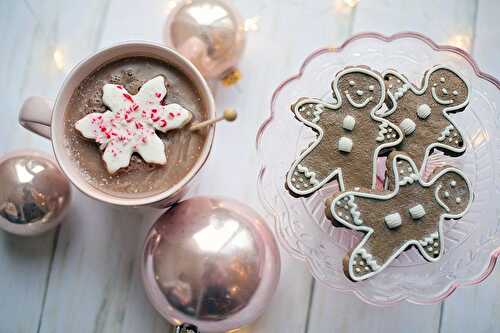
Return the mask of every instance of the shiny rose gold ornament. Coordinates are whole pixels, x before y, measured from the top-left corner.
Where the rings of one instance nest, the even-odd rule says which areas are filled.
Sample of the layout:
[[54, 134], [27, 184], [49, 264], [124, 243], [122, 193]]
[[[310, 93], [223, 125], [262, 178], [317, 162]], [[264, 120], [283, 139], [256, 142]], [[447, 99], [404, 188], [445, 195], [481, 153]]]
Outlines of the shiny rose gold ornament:
[[19, 151], [9, 154], [0, 159], [0, 228], [17, 235], [36, 235], [56, 227], [60, 222], [70, 201], [70, 187], [69, 182], [60, 171], [54, 162], [43, 154], [35, 151]]
[[235, 67], [244, 49], [245, 43], [245, 30], [243, 20], [236, 10], [225, 1], [221, 0], [189, 0], [180, 2], [172, 11], [167, 21], [164, 32], [165, 42], [176, 49], [197, 67], [205, 78], [210, 79], [229, 77], [239, 77], [239, 73]]
[[220, 332], [238, 328], [252, 322], [259, 316], [270, 301], [279, 279], [280, 263], [278, 248], [272, 234], [261, 217], [251, 208], [235, 201], [208, 197], [200, 197], [187, 200], [175, 205], [156, 221], [146, 237], [142, 261], [142, 275], [147, 295], [154, 306], [169, 322], [175, 325], [187, 324], [194, 325], [203, 333]]

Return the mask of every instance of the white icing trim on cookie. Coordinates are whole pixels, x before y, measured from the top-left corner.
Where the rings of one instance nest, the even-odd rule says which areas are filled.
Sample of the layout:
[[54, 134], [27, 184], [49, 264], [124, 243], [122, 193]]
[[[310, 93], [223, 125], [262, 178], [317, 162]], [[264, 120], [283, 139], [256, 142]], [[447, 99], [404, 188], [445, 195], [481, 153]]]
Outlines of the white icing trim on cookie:
[[322, 105], [318, 104], [317, 103], [314, 107], [314, 111], [313, 112], [314, 118], [311, 120], [315, 123], [316, 123], [320, 120], [320, 116], [323, 111], [324, 113], [324, 109]]
[[[436, 87], [432, 87], [431, 90], [432, 96], [437, 103], [444, 105], [448, 105], [454, 103], [454, 101], [453, 99], [447, 100], [440, 99], [436, 92]], [[447, 94], [447, 92], [444, 87], [443, 89], [443, 93], [446, 94]]]
[[[448, 114], [452, 111], [459, 110], [465, 108], [469, 103], [471, 91], [468, 81], [458, 72], [446, 65], [436, 65], [426, 72], [424, 76], [423, 85], [420, 89], [411, 84], [403, 75], [396, 71], [391, 69], [382, 72], [382, 78], [389, 74], [395, 76], [403, 82], [410, 84], [410, 90], [417, 95], [422, 95], [428, 90], [430, 76], [437, 70], [444, 69], [451, 71], [463, 81], [467, 90], [467, 95], [465, 100], [460, 104], [443, 108], [442, 113], [445, 118], [456, 128], [455, 124]], [[430, 154], [434, 148], [443, 148], [455, 153], [463, 153], [466, 149], [465, 143], [460, 147], [450, 146], [440, 142], [435, 142], [435, 143], [428, 145], [425, 151], [424, 159], [423, 159], [420, 172], [423, 172]], [[387, 95], [392, 101], [392, 107], [379, 116], [386, 117], [395, 112], [398, 106], [398, 102], [394, 97], [390, 89], [387, 89]], [[457, 132], [463, 137], [458, 129]]]
[[[438, 184], [434, 193], [435, 198], [439, 205], [445, 209], [448, 213], [450, 211], [449, 207], [442, 201], [438, 194], [442, 186], [441, 184]], [[445, 192], [445, 198], [447, 193], [449, 192]]]
[[359, 248], [355, 254], [355, 255], [359, 255], [365, 260], [367, 264], [373, 271], [377, 271], [381, 269], [381, 266], [377, 264], [376, 259], [374, 259], [372, 254], [368, 253], [369, 252], [365, 249], [363, 248]]
[[373, 97], [369, 97], [364, 100], [363, 102], [359, 103], [355, 102], [352, 98], [348, 91], [344, 91], [344, 92], [347, 98], [347, 99], [351, 105], [357, 108], [362, 108], [366, 106], [369, 102], [373, 100]]
[[453, 125], [451, 124], [447, 126], [446, 126], [440, 134], [440, 135], [437, 139], [437, 141], [441, 142], [445, 140], [445, 138], [449, 137], [450, 136], [450, 132], [455, 129]]
[[[395, 185], [394, 190], [388, 194], [366, 193], [354, 191], [347, 191], [338, 196], [333, 200], [328, 208], [334, 219], [343, 225], [353, 230], [365, 232], [365, 236], [353, 250], [353, 254], [362, 249], [374, 231], [374, 230], [365, 224], [357, 225], [343, 219], [336, 214], [335, 207], [337, 201], [349, 196], [368, 198], [378, 200], [388, 200], [393, 198], [398, 195], [400, 188], [399, 182], [400, 178], [397, 165], [400, 160], [404, 160], [410, 164], [413, 170], [417, 170], [414, 162], [407, 156], [402, 154], [398, 154], [394, 156], [392, 163]], [[446, 219], [454, 219], [463, 217], [469, 210], [472, 203], [473, 196], [472, 187], [469, 180], [461, 170], [451, 167], [449, 167], [442, 170], [427, 182], [421, 179], [417, 171], [418, 183], [423, 187], [429, 187], [434, 185], [443, 174], [450, 172], [458, 174], [462, 178], [463, 178], [468, 189], [468, 203], [459, 214], [451, 214], [447, 211], [440, 215], [437, 230], [430, 235], [443, 235], [443, 221]], [[408, 240], [391, 255], [381, 266], [379, 270], [383, 270], [398, 256], [411, 245], [415, 245], [424, 258], [429, 261], [435, 262], [440, 259], [444, 247], [440, 245], [440, 252], [435, 256], [430, 256], [420, 242], [420, 240]], [[355, 281], [362, 281], [378, 273], [374, 271], [357, 277], [353, 271], [353, 266], [354, 254], [349, 257], [349, 276]]]
[[359, 212], [357, 204], [355, 202], [354, 197], [355, 196], [352, 195], [348, 196], [348, 207], [350, 208], [349, 210], [353, 219], [354, 224], [359, 225], [360, 225], [364, 222], [363, 221], [360, 217], [360, 212]]
[[165, 150], [163, 141], [156, 134], [156, 130], [163, 132], [182, 127], [190, 121], [192, 117], [191, 112], [177, 104], [162, 105], [161, 102], [166, 94], [166, 90], [163, 76], [158, 76], [143, 84], [139, 91], [136, 95], [130, 95], [122, 85], [106, 84], [103, 88], [103, 103], [111, 110], [103, 113], [90, 113], [75, 123], [75, 128], [86, 138], [95, 140], [100, 145], [100, 149], [104, 150], [103, 157], [108, 172], [112, 174], [120, 169], [129, 165], [132, 154], [137, 152], [147, 163], [166, 164]]
[[308, 179], [310, 184], [312, 185], [316, 185], [320, 182], [316, 179], [316, 173], [312, 171], [310, 171], [307, 167], [303, 166], [300, 164], [297, 165], [297, 170], [302, 173], [303, 173], [306, 178]]

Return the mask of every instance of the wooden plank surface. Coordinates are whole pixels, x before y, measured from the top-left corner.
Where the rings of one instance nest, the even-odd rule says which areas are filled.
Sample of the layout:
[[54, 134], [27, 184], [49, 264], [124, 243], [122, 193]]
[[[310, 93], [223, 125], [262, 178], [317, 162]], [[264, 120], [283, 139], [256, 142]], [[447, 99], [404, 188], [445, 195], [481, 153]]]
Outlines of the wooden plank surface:
[[[277, 84], [297, 70], [306, 55], [318, 47], [339, 44], [352, 33], [371, 30], [389, 34], [404, 30], [420, 31], [440, 43], [454, 43], [472, 50], [482, 69], [500, 77], [500, 68], [494, 46], [499, 44], [496, 16], [500, 8], [497, 1], [440, 0], [433, 1], [361, 0], [353, 10], [343, 0], [301, 1], [236, 0], [235, 5], [245, 17], [256, 21], [256, 30], [248, 32], [248, 44], [240, 66], [244, 78], [230, 89], [212, 82], [219, 108], [233, 106], [240, 112], [237, 123], [218, 126], [214, 148], [195, 193], [228, 196], [243, 201], [264, 213], [258, 202], [255, 183], [258, 166], [254, 145], [256, 130], [268, 113], [270, 96]], [[76, 192], [70, 212], [58, 235], [53, 232], [35, 239], [21, 240], [0, 232], [0, 294], [0, 332], [167, 332], [170, 328], [146, 301], [138, 269], [143, 237], [159, 211], [124, 209], [101, 204]], [[0, 74], [7, 83], [5, 121], [0, 134], [0, 152], [22, 147], [36, 147], [49, 151], [49, 143], [15, 126], [18, 108], [23, 98], [35, 94], [54, 96], [66, 72], [79, 60], [97, 49], [127, 39], [161, 40], [164, 22], [174, 0], [133, 1], [129, 0], [98, 0], [65, 2], [56, 0], [20, 2], [9, 0], [0, 2], [0, 22], [5, 28], [0, 33], [4, 43], [0, 52]], [[374, 332], [421, 332], [494, 331], [499, 324], [499, 283], [497, 271], [484, 285], [458, 290], [444, 305], [421, 306], [405, 303], [389, 308], [378, 308], [364, 304], [352, 295], [332, 291], [313, 281], [305, 265], [282, 251], [282, 277], [273, 301], [263, 317], [241, 332], [354, 332], [370, 330]], [[53, 57], [56, 50], [65, 56], [63, 64], [56, 64]]]

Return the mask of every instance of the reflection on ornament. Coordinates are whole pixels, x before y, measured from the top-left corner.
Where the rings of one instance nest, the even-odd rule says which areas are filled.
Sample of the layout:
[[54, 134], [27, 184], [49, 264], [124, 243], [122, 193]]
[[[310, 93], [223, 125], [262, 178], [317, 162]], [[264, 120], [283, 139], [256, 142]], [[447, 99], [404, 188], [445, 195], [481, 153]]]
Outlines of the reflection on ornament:
[[448, 44], [467, 50], [469, 50], [471, 45], [471, 38], [469, 35], [463, 34], [456, 34], [458, 35], [451, 36], [449, 40], [448, 39]]
[[142, 266], [142, 277], [147, 294], [154, 307], [169, 321], [175, 325], [188, 324], [195, 325], [202, 333], [225, 332], [248, 324], [257, 318], [268, 304], [279, 280], [280, 260], [277, 245], [270, 231], [261, 217], [251, 208], [235, 201], [205, 197], [199, 197], [186, 200], [172, 207], [153, 225], [146, 238]]
[[176, 49], [197, 67], [205, 78], [210, 79], [220, 78], [235, 69], [237, 62], [241, 56], [245, 45], [245, 26], [242, 19], [236, 10], [223, 0], [185, 0], [179, 2], [169, 15], [164, 32], [164, 37], [166, 44]]
[[0, 161], [0, 228], [12, 233], [20, 235], [36, 235], [56, 227], [61, 221], [70, 200], [70, 186], [68, 181], [52, 160], [46, 158], [44, 154], [33, 151], [19, 151], [4, 156]]

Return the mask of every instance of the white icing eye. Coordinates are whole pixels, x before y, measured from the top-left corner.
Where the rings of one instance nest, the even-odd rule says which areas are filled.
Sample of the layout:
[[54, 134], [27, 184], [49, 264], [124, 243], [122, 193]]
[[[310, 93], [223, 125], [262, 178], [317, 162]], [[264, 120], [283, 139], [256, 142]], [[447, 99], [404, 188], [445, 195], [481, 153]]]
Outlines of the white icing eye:
[[456, 201], [457, 205], [459, 203], [461, 203], [461, 198], [459, 197], [457, 197], [455, 201]]
[[436, 87], [437, 85], [437, 83], [435, 83], [434, 82], [433, 87]]
[[442, 87], [442, 92], [444, 95], [448, 95], [448, 93], [447, 89], [443, 88]]
[[358, 96], [361, 96], [365, 93], [361, 90], [357, 90], [356, 93]]
[[455, 96], [459, 95], [458, 94], [458, 91], [456, 90], [455, 90], [451, 93]]
[[369, 91], [374, 91], [374, 85], [371, 85], [368, 87]]
[[393, 85], [391, 84], [387, 87], [390, 89], [394, 88], [393, 87]]
[[398, 78], [397, 83], [401, 83], [401, 79], [400, 81]]
[[356, 83], [352, 80], [350, 80], [349, 83], [350, 86], [354, 86], [355, 84]]
[[445, 191], [444, 193], [444, 197], [447, 198], [449, 198], [450, 194], [448, 191]]
[[445, 78], [443, 77], [441, 77], [440, 80], [441, 83], [444, 83], [445, 82]]
[[453, 180], [450, 182], [450, 186], [452, 187], [455, 187], [457, 184], [455, 180]]

